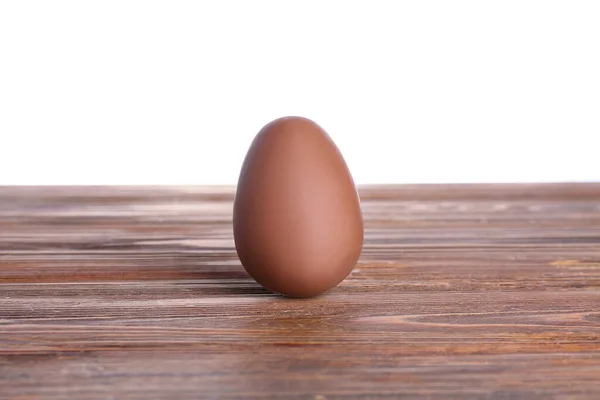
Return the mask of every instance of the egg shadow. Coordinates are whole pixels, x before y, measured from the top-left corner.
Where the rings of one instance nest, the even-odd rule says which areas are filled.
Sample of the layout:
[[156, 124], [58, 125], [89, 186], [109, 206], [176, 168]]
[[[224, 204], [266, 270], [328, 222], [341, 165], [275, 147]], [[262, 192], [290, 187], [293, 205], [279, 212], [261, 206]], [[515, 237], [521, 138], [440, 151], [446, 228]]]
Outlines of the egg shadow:
[[[175, 240], [165, 243], [161, 240], [144, 239], [144, 244], [139, 244], [134, 241], [122, 241], [108, 244], [86, 243], [84, 248], [78, 249], [80, 251], [100, 250], [113, 252], [109, 261], [100, 263], [96, 266], [91, 266], [82, 272], [76, 264], [77, 271], [69, 271], [63, 276], [53, 278], [58, 281], [76, 281], [84, 279], [88, 281], [135, 281], [142, 282], [161, 281], [169, 286], [183, 288], [197, 296], [248, 296], [267, 295], [276, 296], [276, 294], [258, 284], [246, 271], [238, 259], [235, 249], [230, 247], [188, 245], [179, 243], [184, 239]], [[132, 250], [137, 253], [135, 257], [131, 257]]]
[[241, 264], [229, 263], [218, 265], [210, 264], [200, 261], [195, 266], [191, 266], [178, 271], [171, 269], [168, 278], [170, 284], [176, 286], [186, 287], [187, 291], [191, 291], [200, 296], [239, 296], [276, 295], [276, 294], [258, 284], [245, 270]]
[[[155, 255], [144, 256], [144, 262], [138, 262], [126, 267], [128, 278], [141, 281], [162, 281], [173, 287], [184, 288], [186, 292], [192, 293], [196, 296], [241, 296], [276, 295], [257, 283], [246, 271], [240, 262], [235, 249], [231, 247], [186, 245], [179, 243], [158, 243], [154, 245], [148, 245], [152, 242], [146, 239], [146, 244], [137, 248], [142, 255], [150, 248]], [[135, 247], [130, 245], [126, 247], [130, 250]]]

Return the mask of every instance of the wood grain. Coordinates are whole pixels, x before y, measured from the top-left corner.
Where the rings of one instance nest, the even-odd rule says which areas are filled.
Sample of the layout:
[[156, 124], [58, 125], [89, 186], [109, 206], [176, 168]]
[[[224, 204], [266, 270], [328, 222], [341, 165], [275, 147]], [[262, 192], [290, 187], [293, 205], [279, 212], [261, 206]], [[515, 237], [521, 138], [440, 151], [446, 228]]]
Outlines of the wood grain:
[[233, 246], [231, 227], [232, 187], [6, 187], [0, 189], [0, 399], [99, 399], [282, 398], [319, 399], [355, 398], [600, 399], [600, 184], [539, 184], [535, 185], [439, 185], [373, 186], [360, 188], [366, 224], [366, 240], [361, 262], [347, 280], [326, 295], [307, 300], [288, 299], [269, 293], [253, 282], [239, 265]]

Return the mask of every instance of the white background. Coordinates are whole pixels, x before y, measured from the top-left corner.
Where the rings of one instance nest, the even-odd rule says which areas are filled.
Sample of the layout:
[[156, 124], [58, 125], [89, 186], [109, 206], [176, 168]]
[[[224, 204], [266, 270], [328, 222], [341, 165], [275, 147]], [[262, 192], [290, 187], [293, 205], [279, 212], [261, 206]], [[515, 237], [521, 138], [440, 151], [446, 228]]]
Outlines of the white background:
[[600, 12], [599, 1], [458, 1], [258, 1], [81, 1], [22, 1], [0, 1], [0, 184], [234, 184], [240, 165], [254, 134], [269, 120], [285, 115], [301, 115], [314, 119], [329, 132], [344, 154], [357, 183], [418, 182], [600, 181]]

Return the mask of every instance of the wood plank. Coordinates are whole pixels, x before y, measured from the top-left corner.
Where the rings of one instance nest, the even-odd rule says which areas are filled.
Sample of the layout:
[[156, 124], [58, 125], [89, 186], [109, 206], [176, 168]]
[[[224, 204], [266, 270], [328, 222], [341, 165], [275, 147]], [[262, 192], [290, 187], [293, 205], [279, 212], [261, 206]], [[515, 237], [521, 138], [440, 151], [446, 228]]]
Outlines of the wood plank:
[[236, 258], [231, 231], [232, 187], [0, 187], [0, 399], [284, 398], [327, 399], [346, 398], [449, 398], [497, 399], [600, 398], [600, 184], [517, 184], [513, 185], [404, 185], [360, 187], [366, 229], [365, 246], [359, 265], [341, 285], [321, 297], [309, 299], [287, 299], [267, 292], [250, 279]]

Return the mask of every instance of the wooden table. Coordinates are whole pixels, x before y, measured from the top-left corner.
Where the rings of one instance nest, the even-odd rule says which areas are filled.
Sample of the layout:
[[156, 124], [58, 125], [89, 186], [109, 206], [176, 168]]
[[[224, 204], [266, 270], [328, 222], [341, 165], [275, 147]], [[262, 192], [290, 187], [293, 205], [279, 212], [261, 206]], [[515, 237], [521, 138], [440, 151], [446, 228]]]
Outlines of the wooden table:
[[325, 296], [306, 300], [288, 299], [269, 293], [254, 283], [242, 269], [233, 247], [231, 224], [232, 188], [144, 187], [0, 188], [0, 399], [58, 399], [298, 398], [303, 399], [437, 397], [496, 399], [600, 399], [600, 184], [543, 184], [529, 185], [382, 186], [361, 188], [367, 236], [361, 261], [349, 278]]

